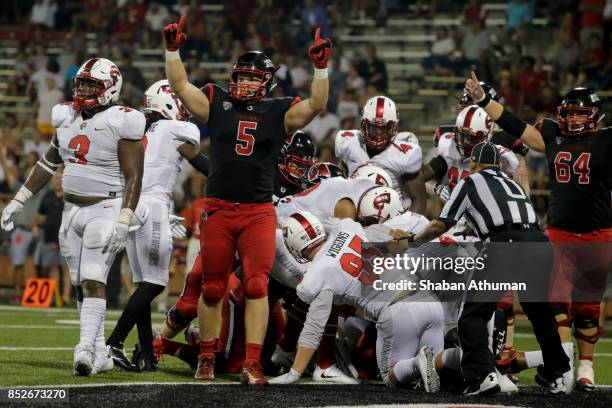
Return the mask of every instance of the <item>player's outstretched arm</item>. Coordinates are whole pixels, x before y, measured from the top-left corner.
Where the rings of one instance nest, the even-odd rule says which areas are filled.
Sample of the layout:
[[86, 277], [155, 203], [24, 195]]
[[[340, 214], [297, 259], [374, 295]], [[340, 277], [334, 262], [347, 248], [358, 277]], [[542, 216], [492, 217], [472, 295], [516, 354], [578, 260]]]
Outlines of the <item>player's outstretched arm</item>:
[[329, 92], [329, 85], [327, 64], [332, 47], [332, 42], [328, 39], [324, 39], [320, 38], [320, 28], [317, 28], [313, 44], [308, 51], [310, 57], [314, 65], [314, 71], [313, 80], [311, 86], [311, 96], [307, 99], [301, 101], [290, 108], [285, 115], [285, 129], [287, 133], [291, 133], [304, 127], [321, 111], [326, 108]]
[[188, 82], [187, 75], [183, 64], [180, 58], [179, 47], [187, 38], [183, 31], [186, 20], [186, 16], [182, 16], [179, 22], [166, 25], [163, 31], [164, 40], [166, 49], [165, 66], [166, 75], [172, 90], [192, 114], [204, 122], [208, 122], [209, 112], [209, 101], [204, 93], [194, 85]]
[[46, 152], [37, 163], [34, 167], [23, 186], [19, 190], [3, 211], [0, 220], [0, 227], [7, 231], [11, 231], [14, 227], [14, 220], [18, 214], [22, 212], [24, 203], [40, 190], [53, 176], [62, 163], [62, 160], [57, 149], [57, 139], [54, 135], [52, 142]]
[[544, 140], [540, 132], [534, 127], [526, 123], [507, 110], [500, 104], [492, 99], [485, 93], [474, 72], [471, 72], [471, 78], [467, 79], [465, 86], [465, 90], [479, 106], [481, 106], [494, 121], [503, 129], [519, 140], [519, 137], [522, 142], [530, 148], [540, 152], [545, 152], [545, 145]]
[[412, 202], [411, 201], [410, 211], [423, 215], [426, 213], [427, 199], [428, 198], [425, 186], [425, 180], [421, 172], [411, 174], [405, 174], [402, 178], [406, 195], [411, 198]]

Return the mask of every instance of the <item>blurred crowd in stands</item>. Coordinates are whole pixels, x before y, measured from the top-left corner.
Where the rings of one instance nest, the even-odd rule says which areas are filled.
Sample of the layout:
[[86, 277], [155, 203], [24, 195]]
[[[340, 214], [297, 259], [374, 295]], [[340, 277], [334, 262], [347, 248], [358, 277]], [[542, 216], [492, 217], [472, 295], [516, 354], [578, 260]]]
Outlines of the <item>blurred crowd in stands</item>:
[[[123, 76], [122, 101], [139, 109], [146, 86], [163, 77], [163, 68], [137, 68], [138, 51], [152, 49], [160, 53], [155, 58], [161, 61], [161, 31], [164, 25], [186, 14], [188, 40], [180, 51], [187, 64], [190, 81], [198, 86], [214, 81], [204, 61], [229, 64], [242, 52], [249, 49], [264, 50], [278, 66], [276, 95], [308, 94], [312, 68], [306, 53], [316, 27], [321, 27], [321, 35], [333, 39], [334, 48], [330, 71], [330, 102], [327, 111], [321, 113], [305, 130], [318, 142], [320, 159], [334, 162], [333, 137], [337, 129], [358, 128], [361, 107], [368, 98], [389, 91], [389, 78], [384, 58], [377, 56], [376, 42], [354, 46], [354, 59], [347, 58], [338, 31], [346, 32], [347, 20], [372, 19], [380, 34], [393, 35], [394, 28], [386, 23], [398, 15], [433, 21], [424, 28], [435, 37], [428, 57], [422, 58], [420, 74], [405, 79], [426, 88], [425, 77], [464, 77], [473, 69], [502, 94], [506, 105], [526, 119], [533, 120], [542, 115], [555, 115], [561, 92], [582, 84], [600, 90], [610, 90], [612, 78], [612, 57], [610, 42], [612, 19], [612, 0], [513, 0], [507, 2], [505, 26], [486, 25], [485, 0], [462, 1], [342, 0], [327, 2], [315, 0], [226, 0], [216, 3], [221, 9], [210, 19], [210, 7], [202, 7], [203, 0], [3, 0], [0, 10], [0, 45], [16, 47], [14, 75], [3, 91], [6, 96], [27, 97], [33, 109], [26, 113], [3, 112], [0, 121], [0, 199], [4, 203], [11, 197], [48, 145], [53, 132], [49, 110], [56, 103], [71, 99], [71, 81], [81, 63], [91, 56], [88, 49], [117, 63]], [[177, 213], [201, 194], [205, 181], [190, 171], [186, 171], [176, 191]], [[547, 170], [543, 156], [533, 154], [528, 157], [531, 180], [536, 189], [544, 189]], [[432, 24], [440, 15], [459, 17], [459, 24]], [[22, 227], [33, 229], [38, 236], [39, 218], [34, 217]], [[533, 25], [534, 18], [547, 20], [545, 27]], [[353, 25], [348, 32], [357, 36], [362, 26]], [[202, 126], [203, 149], [207, 147], [206, 128]], [[461, 93], [462, 84], [457, 80], [452, 92]], [[6, 254], [10, 233], [2, 237]], [[49, 53], [50, 43], [58, 50]]]

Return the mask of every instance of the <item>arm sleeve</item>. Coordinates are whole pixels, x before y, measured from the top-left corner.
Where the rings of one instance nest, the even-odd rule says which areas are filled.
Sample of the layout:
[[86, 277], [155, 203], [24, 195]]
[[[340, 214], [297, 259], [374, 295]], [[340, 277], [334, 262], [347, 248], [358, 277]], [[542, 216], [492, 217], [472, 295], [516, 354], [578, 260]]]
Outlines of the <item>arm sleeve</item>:
[[441, 180], [446, 174], [448, 170], [448, 165], [445, 159], [440, 155], [437, 156], [430, 160], [429, 165], [431, 166], [437, 180]]
[[298, 345], [302, 347], [316, 350], [319, 345], [332, 309], [333, 301], [333, 291], [330, 289], [323, 289], [317, 296], [310, 305], [303, 328], [298, 341]]
[[470, 188], [471, 182], [469, 177], [460, 181], [454, 189], [449, 199], [446, 203], [437, 219], [448, 224], [456, 224], [459, 220], [467, 210], [470, 204], [468, 193]]
[[203, 174], [208, 177], [210, 164], [209, 158], [205, 155], [201, 153], [197, 153], [199, 154], [191, 160], [189, 160], [189, 163], [199, 172]]

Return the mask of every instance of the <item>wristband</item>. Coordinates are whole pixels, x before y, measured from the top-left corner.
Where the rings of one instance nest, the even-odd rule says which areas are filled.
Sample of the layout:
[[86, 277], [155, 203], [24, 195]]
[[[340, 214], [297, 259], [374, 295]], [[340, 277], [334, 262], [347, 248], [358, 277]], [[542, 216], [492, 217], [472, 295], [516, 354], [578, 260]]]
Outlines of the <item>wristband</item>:
[[483, 97], [476, 101], [475, 101], [476, 103], [479, 107], [484, 108], [488, 105], [491, 100], [491, 98], [486, 92]]
[[134, 214], [133, 210], [129, 208], [122, 208], [119, 214], [118, 221], [120, 223], [127, 225], [129, 225], [131, 219]]
[[29, 189], [24, 186], [22, 186], [18, 191], [14, 197], [13, 199], [23, 204], [33, 196], [33, 194]]
[[318, 69], [320, 68], [314, 68], [314, 79], [327, 79], [328, 77], [328, 68]]
[[180, 60], [180, 54], [178, 50], [174, 51], [166, 50], [165, 57], [166, 55], [166, 61], [169, 61]]

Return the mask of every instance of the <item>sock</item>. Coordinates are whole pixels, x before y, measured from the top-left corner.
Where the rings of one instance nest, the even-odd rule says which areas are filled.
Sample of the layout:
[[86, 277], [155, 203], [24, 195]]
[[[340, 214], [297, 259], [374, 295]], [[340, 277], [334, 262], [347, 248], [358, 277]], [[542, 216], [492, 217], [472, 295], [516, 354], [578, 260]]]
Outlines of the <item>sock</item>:
[[216, 339], [210, 339], [208, 340], [198, 340], [200, 356], [201, 355], [205, 356], [214, 358], [214, 357], [216, 345]]
[[141, 316], [137, 322], [137, 327], [139, 343], [140, 343], [143, 354], [149, 356], [153, 355], [152, 341], [153, 341], [152, 327], [151, 314], [151, 305], [150, 303], [145, 306], [141, 312]]
[[526, 363], [528, 368], [534, 368], [544, 364], [543, 359], [542, 352], [540, 351], [532, 351], [528, 352], [525, 352], [525, 357]]
[[260, 361], [261, 352], [263, 345], [259, 344], [251, 343], [246, 343], [246, 354], [245, 361], [254, 360], [258, 362]]
[[442, 355], [442, 361], [445, 368], [456, 371], [460, 370], [461, 366], [461, 349], [457, 347], [443, 350]]
[[80, 326], [80, 344], [94, 347], [100, 326], [103, 322], [106, 305], [106, 300], [98, 298], [84, 298], [81, 309]]
[[416, 358], [411, 358], [409, 359], [401, 360], [395, 364], [394, 369], [395, 376], [400, 383], [405, 384], [409, 383], [412, 380], [417, 378], [420, 374], [419, 369], [416, 363]]
[[103, 314], [102, 319], [102, 321], [99, 327], [95, 342], [95, 347], [96, 351], [101, 351], [105, 349], [106, 347], [104, 332], [105, 328], [104, 323], [105, 318]]

